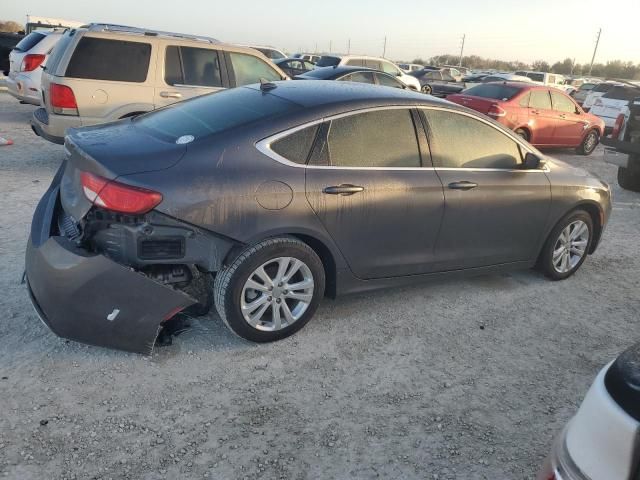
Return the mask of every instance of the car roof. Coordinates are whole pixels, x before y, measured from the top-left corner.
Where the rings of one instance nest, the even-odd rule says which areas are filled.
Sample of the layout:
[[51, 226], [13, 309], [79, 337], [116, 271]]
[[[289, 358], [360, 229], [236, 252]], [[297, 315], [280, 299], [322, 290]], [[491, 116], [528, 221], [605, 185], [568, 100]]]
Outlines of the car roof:
[[[355, 105], [367, 106], [367, 104], [380, 106], [389, 105], [444, 105], [458, 108], [453, 103], [408, 90], [354, 82], [337, 82], [329, 80], [302, 81], [282, 81], [273, 83], [276, 87], [268, 90], [268, 93], [290, 101], [307, 108]], [[246, 88], [260, 89], [260, 85], [253, 85]]]

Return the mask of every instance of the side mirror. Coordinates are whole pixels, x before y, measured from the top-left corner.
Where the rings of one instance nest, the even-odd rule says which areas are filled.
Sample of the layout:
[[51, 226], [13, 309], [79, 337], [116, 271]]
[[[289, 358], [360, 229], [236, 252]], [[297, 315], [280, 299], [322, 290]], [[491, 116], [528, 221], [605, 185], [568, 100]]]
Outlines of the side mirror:
[[522, 166], [523, 170], [533, 170], [541, 168], [543, 166], [543, 162], [541, 158], [537, 155], [530, 152], [527, 152], [524, 159]]

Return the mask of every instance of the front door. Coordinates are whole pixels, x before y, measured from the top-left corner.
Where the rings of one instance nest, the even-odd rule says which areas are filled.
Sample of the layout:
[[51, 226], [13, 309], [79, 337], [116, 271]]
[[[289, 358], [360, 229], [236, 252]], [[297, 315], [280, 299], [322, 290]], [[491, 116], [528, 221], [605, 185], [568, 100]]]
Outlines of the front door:
[[176, 45], [166, 45], [164, 52], [160, 51], [159, 55], [164, 55], [164, 59], [158, 62], [158, 69], [154, 100], [156, 108], [168, 105], [186, 99], [222, 90], [226, 84], [221, 66], [221, 57], [218, 50], [209, 48], [198, 48]]
[[585, 132], [585, 125], [590, 125], [581, 116], [578, 112], [580, 111], [572, 99], [560, 92], [551, 91], [553, 109], [556, 113], [556, 125], [554, 135], [554, 143], [559, 145], [576, 146], [580, 144]]
[[422, 168], [423, 161], [430, 167], [428, 151], [423, 131], [416, 132], [412, 110], [408, 108], [394, 107], [352, 114], [331, 120], [323, 126], [323, 134], [317, 142], [306, 170], [306, 195], [311, 206], [345, 258], [352, 272], [359, 278], [366, 279], [433, 272], [434, 252], [443, 213], [443, 187], [433, 168]]
[[529, 98], [528, 119], [528, 123], [531, 133], [530, 143], [536, 145], [556, 145], [554, 138], [554, 134], [556, 123], [556, 113], [552, 107], [550, 94], [548, 89], [544, 88], [531, 89], [531, 94]]
[[471, 115], [439, 109], [424, 109], [434, 167], [444, 186], [445, 212], [435, 252], [437, 259], [436, 267], [439, 272], [525, 261], [535, 258], [547, 218], [551, 199], [550, 184], [543, 170], [522, 170], [522, 148], [513, 138], [498, 127]]

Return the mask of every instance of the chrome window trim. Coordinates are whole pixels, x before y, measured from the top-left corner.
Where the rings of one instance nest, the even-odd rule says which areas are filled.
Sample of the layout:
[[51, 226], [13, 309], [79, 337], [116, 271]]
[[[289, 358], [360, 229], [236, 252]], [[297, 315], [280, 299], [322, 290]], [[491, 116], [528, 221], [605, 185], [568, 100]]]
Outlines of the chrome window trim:
[[369, 107], [331, 115], [296, 126], [265, 138], [255, 143], [256, 149], [265, 155], [278, 162], [285, 165], [298, 168], [342, 170], [385, 171], [465, 171], [498, 172], [541, 173], [550, 172], [549, 166], [545, 164], [543, 168], [526, 170], [520, 169], [480, 168], [450, 167], [359, 167], [337, 166], [325, 166], [301, 164], [288, 160], [271, 149], [271, 144], [285, 137], [303, 129], [329, 121], [357, 114], [376, 111], [402, 109], [431, 109], [447, 111], [473, 118], [490, 126], [520, 145], [527, 152], [538, 155], [514, 135], [508, 135], [501, 129], [490, 122], [475, 115], [460, 111], [450, 109], [445, 107], [418, 105], [386, 105], [388, 106]]

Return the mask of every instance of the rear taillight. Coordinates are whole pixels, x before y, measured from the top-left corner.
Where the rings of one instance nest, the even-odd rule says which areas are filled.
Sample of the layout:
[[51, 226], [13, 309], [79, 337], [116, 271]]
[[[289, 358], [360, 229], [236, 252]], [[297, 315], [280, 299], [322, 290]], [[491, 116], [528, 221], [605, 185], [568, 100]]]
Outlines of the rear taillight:
[[113, 181], [97, 175], [87, 172], [81, 172], [81, 182], [85, 196], [95, 205], [116, 212], [128, 214], [142, 214], [148, 212], [159, 204], [162, 200], [162, 195], [158, 192]]
[[494, 117], [501, 117], [506, 115], [506, 111], [497, 104], [495, 103], [488, 108], [487, 115]]
[[73, 90], [67, 86], [54, 83], [51, 83], [49, 93], [51, 106], [52, 106], [53, 113], [64, 115], [78, 115], [77, 104]]
[[612, 138], [617, 139], [619, 136], [621, 131], [622, 131], [624, 124], [625, 117], [624, 114], [619, 114], [615, 121], [613, 129], [611, 135]]
[[27, 54], [23, 59], [20, 70], [26, 72], [32, 71], [39, 67], [42, 63], [45, 60], [46, 56], [41, 54]]

